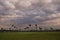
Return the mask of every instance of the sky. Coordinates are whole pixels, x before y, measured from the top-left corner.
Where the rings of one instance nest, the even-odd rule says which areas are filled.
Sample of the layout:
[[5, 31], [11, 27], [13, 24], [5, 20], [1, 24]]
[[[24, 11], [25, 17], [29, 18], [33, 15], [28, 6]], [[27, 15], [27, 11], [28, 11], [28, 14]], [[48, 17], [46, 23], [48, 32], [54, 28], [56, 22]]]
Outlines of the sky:
[[[59, 21], [60, 20], [60, 0], [0, 0], [0, 25], [16, 24], [19, 25], [19, 24], [40, 23], [41, 24], [42, 23], [42, 25], [48, 26], [46, 25], [45, 24], [52, 24], [52, 25], [60, 26], [60, 21]], [[46, 23], [44, 24], [44, 23]], [[57, 25], [56, 24], [57, 24]]]

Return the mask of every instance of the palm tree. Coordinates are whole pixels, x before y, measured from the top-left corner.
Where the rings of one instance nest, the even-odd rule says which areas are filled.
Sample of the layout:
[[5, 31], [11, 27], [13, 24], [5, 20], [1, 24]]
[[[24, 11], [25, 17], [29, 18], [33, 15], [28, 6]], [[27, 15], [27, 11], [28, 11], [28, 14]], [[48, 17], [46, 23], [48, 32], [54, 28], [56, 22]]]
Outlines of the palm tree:
[[37, 24], [34, 25], [37, 26]]
[[37, 31], [37, 24], [35, 24], [36, 28]]
[[3, 30], [3, 28], [0, 29]]
[[31, 27], [31, 24], [28, 25]]
[[33, 25], [29, 24], [30, 30], [31, 32], [32, 28], [31, 26]]
[[53, 29], [54, 28], [50, 27], [50, 30], [53, 31]]
[[2, 27], [1, 29], [2, 33], [4, 30]]
[[12, 27], [16, 26], [14, 25], [13, 23]]
[[27, 30], [25, 29], [29, 29], [29, 27], [25, 27], [24, 29]]
[[12, 28], [16, 29], [16, 27], [13, 23]]
[[9, 31], [11, 31], [11, 28], [9, 28]]
[[39, 27], [40, 31], [42, 31], [42, 29], [43, 28]]
[[8, 29], [11, 30], [11, 28]]
[[12, 27], [15, 28], [17, 27], [13, 24]]

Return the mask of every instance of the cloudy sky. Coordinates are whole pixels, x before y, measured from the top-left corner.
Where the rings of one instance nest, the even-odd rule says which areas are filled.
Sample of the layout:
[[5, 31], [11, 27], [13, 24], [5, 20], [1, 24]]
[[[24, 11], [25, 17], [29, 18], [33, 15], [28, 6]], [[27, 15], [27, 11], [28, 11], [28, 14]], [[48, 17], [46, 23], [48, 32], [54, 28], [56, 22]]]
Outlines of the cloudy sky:
[[14, 24], [22, 24], [35, 23], [40, 23], [41, 25], [41, 22], [43, 26], [44, 24], [43, 23], [49, 24], [47, 23], [51, 24], [51, 22], [53, 26], [53, 24], [57, 24], [58, 27], [58, 23], [60, 26], [60, 20], [59, 22], [60, 18], [60, 0], [0, 0], [0, 25]]

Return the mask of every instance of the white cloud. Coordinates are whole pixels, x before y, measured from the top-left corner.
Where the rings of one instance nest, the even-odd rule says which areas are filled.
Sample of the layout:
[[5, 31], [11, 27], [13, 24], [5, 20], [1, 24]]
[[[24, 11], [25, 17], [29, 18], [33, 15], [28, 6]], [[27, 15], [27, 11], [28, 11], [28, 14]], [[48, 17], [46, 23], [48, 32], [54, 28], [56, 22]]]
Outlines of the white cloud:
[[44, 3], [51, 3], [53, 1], [51, 0], [40, 0]]
[[60, 13], [56, 13], [54, 14], [48, 15], [48, 18], [60, 18]]
[[31, 2], [28, 0], [24, 0], [23, 2], [23, 0], [18, 4], [23, 7], [27, 7], [31, 6]]

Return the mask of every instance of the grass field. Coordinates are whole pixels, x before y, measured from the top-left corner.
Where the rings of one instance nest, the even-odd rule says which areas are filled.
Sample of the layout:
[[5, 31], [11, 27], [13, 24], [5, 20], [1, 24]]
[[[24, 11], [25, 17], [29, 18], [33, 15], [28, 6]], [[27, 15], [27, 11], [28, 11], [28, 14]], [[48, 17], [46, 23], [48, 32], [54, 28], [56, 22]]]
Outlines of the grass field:
[[0, 32], [0, 40], [60, 40], [60, 32]]

